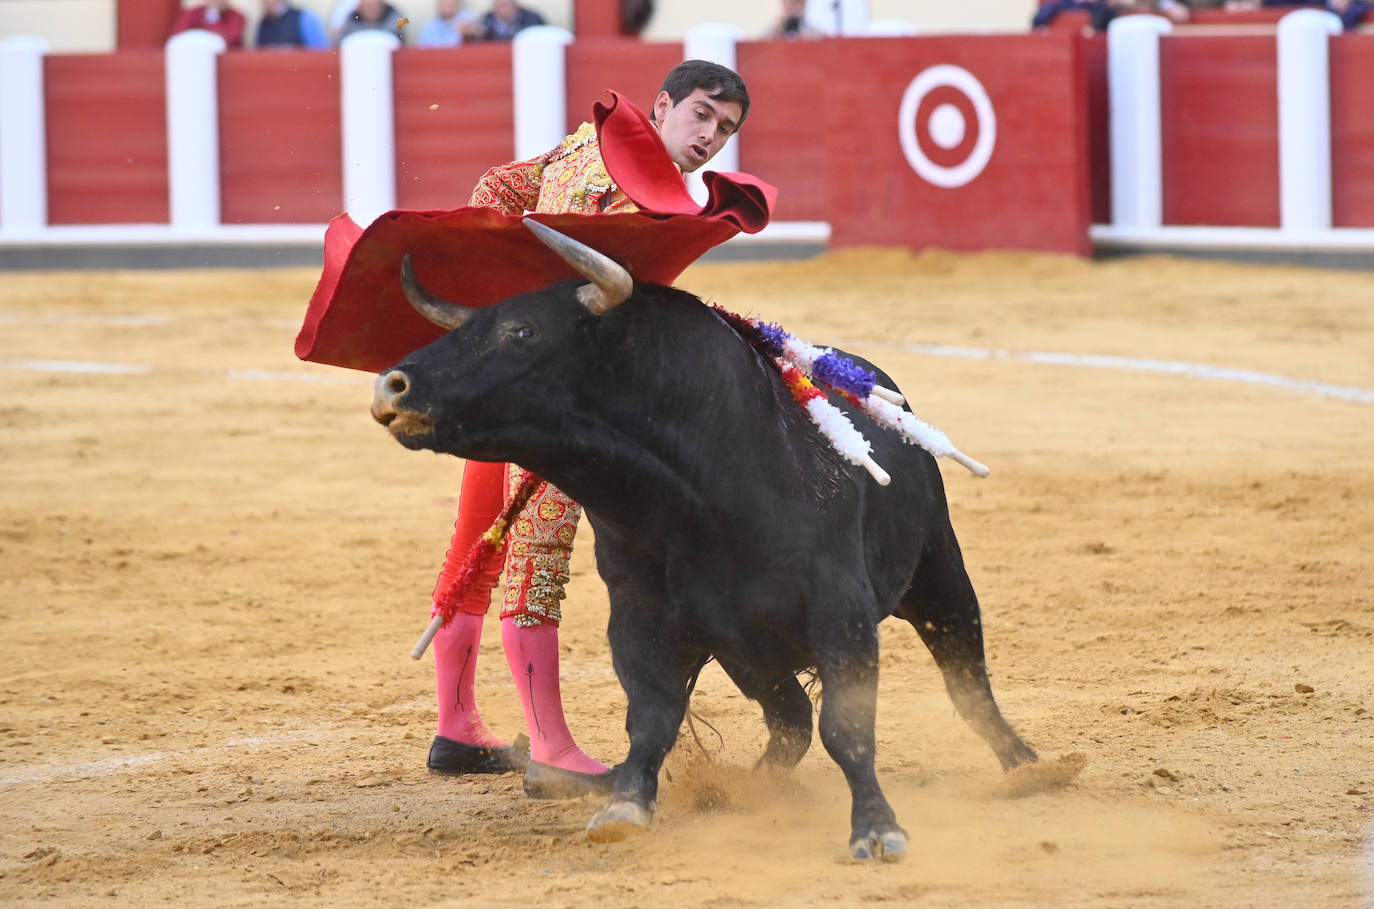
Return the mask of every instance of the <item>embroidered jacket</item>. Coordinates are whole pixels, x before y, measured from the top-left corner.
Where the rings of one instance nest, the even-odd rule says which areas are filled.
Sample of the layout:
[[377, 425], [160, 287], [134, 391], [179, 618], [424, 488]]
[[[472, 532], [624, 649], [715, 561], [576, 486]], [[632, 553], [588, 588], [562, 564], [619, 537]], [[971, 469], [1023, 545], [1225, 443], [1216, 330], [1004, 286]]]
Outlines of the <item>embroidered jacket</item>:
[[519, 216], [525, 212], [590, 214], [639, 211], [637, 207], [612, 180], [602, 160], [595, 127], [589, 122], [583, 124], [552, 151], [532, 159], [499, 165], [488, 170], [475, 187], [468, 205], [492, 208], [512, 216]]

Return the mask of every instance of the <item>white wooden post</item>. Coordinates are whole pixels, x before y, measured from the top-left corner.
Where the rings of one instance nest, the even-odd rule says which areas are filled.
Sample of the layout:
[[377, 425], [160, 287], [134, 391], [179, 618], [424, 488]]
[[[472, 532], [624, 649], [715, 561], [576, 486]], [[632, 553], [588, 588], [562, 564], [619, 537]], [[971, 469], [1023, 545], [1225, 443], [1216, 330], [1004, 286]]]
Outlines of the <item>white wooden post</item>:
[[365, 226], [382, 214], [396, 208], [396, 176], [393, 71], [393, 52], [401, 45], [398, 36], [378, 30], [364, 30], [348, 35], [340, 45], [343, 184], [345, 209], [356, 222]]
[[1301, 232], [1328, 230], [1332, 227], [1332, 177], [1329, 54], [1329, 37], [1342, 31], [1340, 18], [1328, 11], [1309, 9], [1291, 12], [1279, 21], [1277, 42], [1280, 191], [1280, 223], [1283, 230]]
[[1137, 15], [1115, 18], [1108, 27], [1108, 71], [1112, 223], [1118, 227], [1157, 228], [1162, 224], [1162, 166], [1159, 37], [1172, 31], [1171, 23], [1162, 17]]
[[567, 134], [566, 73], [565, 47], [574, 40], [570, 31], [554, 26], [535, 26], [518, 31], [512, 43], [512, 81], [515, 112], [514, 132], [515, 156], [517, 160], [523, 160], [543, 154], [558, 145]]
[[204, 232], [220, 225], [220, 173], [218, 127], [217, 58], [227, 48], [223, 37], [207, 31], [195, 30], [175, 35], [164, 45], [170, 221], [174, 231]]
[[11, 234], [41, 231], [47, 224], [47, 189], [43, 59], [50, 46], [44, 39], [26, 36], [17, 36], [0, 41], [0, 233]]
[[[702, 59], [719, 64], [737, 72], [737, 44], [746, 37], [737, 26], [720, 23], [701, 23], [689, 29], [684, 40], [684, 59]], [[708, 170], [726, 173], [740, 171], [739, 136], [730, 138], [707, 166], [686, 176], [686, 181], [693, 198], [703, 205], [708, 196], [701, 176]]]

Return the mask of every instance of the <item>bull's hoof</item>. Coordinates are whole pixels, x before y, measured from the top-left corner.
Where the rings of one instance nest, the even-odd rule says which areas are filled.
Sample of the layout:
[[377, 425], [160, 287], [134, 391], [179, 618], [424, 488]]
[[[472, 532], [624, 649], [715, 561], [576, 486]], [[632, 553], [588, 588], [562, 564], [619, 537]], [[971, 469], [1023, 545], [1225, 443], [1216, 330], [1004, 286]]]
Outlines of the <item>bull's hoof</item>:
[[652, 811], [630, 801], [611, 801], [598, 810], [592, 817], [587, 826], [587, 835], [590, 840], [601, 843], [622, 841], [647, 829], [652, 819]]
[[904, 831], [897, 829], [881, 833], [871, 830], [865, 835], [852, 840], [850, 844], [851, 857], [857, 860], [866, 861], [877, 858], [886, 861], [897, 861], [907, 852], [908, 840]]

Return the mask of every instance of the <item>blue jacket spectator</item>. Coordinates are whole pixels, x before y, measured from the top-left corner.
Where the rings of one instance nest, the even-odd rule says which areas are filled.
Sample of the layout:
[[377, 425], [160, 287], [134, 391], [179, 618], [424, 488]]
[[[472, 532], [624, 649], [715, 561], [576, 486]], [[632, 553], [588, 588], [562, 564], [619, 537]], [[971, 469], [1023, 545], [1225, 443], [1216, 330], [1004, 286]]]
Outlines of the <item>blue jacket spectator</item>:
[[402, 15], [396, 8], [383, 0], [357, 0], [357, 4], [353, 13], [345, 20], [338, 36], [339, 40], [358, 31], [373, 30], [389, 32], [404, 40], [401, 25]]
[[1374, 3], [1366, 0], [1330, 0], [1329, 6], [1330, 10], [1340, 16], [1345, 31], [1352, 31], [1365, 22], [1374, 22]]
[[255, 45], [260, 48], [269, 47], [298, 47], [316, 49], [329, 48], [329, 41], [322, 22], [314, 11], [293, 6], [285, 0], [262, 0], [263, 15], [257, 28]]
[[420, 46], [435, 47], [446, 47], [459, 45], [466, 39], [482, 38], [482, 29], [473, 13], [462, 8], [461, 0], [437, 0], [437, 15], [425, 25], [417, 41]]
[[482, 36], [487, 40], [511, 40], [517, 32], [532, 26], [544, 24], [544, 18], [538, 13], [519, 6], [512, 0], [493, 0], [492, 10], [481, 18]]
[[1042, 2], [1033, 17], [1031, 24], [1032, 28], [1046, 28], [1061, 14], [1068, 12], [1085, 12], [1089, 14], [1092, 29], [1099, 32], [1105, 31], [1110, 21], [1128, 4], [1109, 0], [1050, 0], [1050, 2]]

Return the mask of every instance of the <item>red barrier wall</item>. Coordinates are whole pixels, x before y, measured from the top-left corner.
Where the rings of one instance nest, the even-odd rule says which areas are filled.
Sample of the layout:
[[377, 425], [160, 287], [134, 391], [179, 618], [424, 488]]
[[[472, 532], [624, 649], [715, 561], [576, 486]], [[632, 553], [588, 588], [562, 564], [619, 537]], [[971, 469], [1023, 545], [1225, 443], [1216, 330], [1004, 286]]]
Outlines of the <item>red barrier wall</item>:
[[609, 38], [622, 36], [622, 4], [616, 0], [577, 0], [573, 4], [573, 12], [574, 16], [573, 31], [578, 37], [579, 42], [587, 38]]
[[569, 132], [591, 118], [592, 106], [596, 101], [604, 100], [607, 89], [614, 89], [626, 97], [647, 114], [668, 70], [682, 61], [682, 45], [676, 42], [648, 43], [630, 39], [580, 39], [566, 48], [567, 84], [566, 88], [567, 128]]
[[116, 42], [119, 50], [140, 49], [160, 49], [171, 34], [171, 30], [182, 8], [181, 0], [123, 0], [116, 3]]
[[465, 206], [474, 185], [487, 168], [513, 158], [514, 122], [509, 44], [482, 44], [449, 49], [403, 48], [394, 55], [393, 86], [395, 101], [397, 204], [402, 209], [445, 209]]
[[1374, 104], [1370, 100], [1370, 87], [1374, 85], [1374, 34], [1341, 35], [1332, 40], [1330, 51], [1332, 138], [1333, 226], [1374, 228]]
[[169, 217], [164, 65], [161, 51], [139, 51], [107, 55], [49, 55], [44, 60], [48, 217], [51, 224], [166, 223]]
[[[827, 72], [852, 74], [850, 79], [828, 79], [823, 95], [809, 109], [814, 126], [824, 132], [829, 163], [829, 212], [834, 246], [872, 244], [946, 247], [963, 251], [991, 247], [1088, 252], [1089, 200], [1087, 174], [1086, 86], [1075, 34], [1018, 36], [841, 39], [825, 42]], [[898, 128], [913, 127], [923, 152], [937, 165], [953, 167], [967, 159], [981, 129], [966, 91], [940, 87], [929, 92], [910, 125], [898, 123], [903, 92], [918, 75], [938, 64], [952, 64], [970, 72], [983, 86], [995, 113], [996, 142], [986, 168], [968, 184], [954, 188], [939, 187], [918, 175], [903, 154]], [[967, 123], [962, 143], [942, 149], [931, 140], [930, 119], [941, 104], [956, 105]]]
[[828, 154], [824, 134], [824, 101], [832, 57], [818, 55], [823, 47], [813, 42], [780, 41], [776, 42], [748, 42], [737, 45], [737, 63], [751, 94], [751, 112], [741, 132], [740, 170], [756, 174], [779, 188], [776, 220], [828, 220]]
[[1267, 36], [1163, 37], [1160, 43], [1163, 173], [1163, 220], [1166, 225], [1210, 225], [1276, 227], [1279, 223], [1279, 193], [1276, 38]]
[[[741, 166], [780, 187], [777, 220], [827, 220], [834, 245], [893, 244], [971, 249], [1001, 247], [1089, 252], [1088, 223], [1110, 221], [1110, 169], [1105, 38], [1069, 32], [1015, 36], [837, 39], [820, 42], [741, 42], [739, 66], [755, 103], [742, 135]], [[1276, 46], [1271, 35], [1167, 36], [1161, 40], [1165, 224], [1275, 227], [1279, 222]], [[222, 213], [225, 223], [325, 223], [343, 208], [338, 57], [333, 53], [290, 51], [222, 55], [219, 60]], [[48, 211], [53, 224], [167, 223], [169, 214], [163, 58], [161, 51], [128, 51], [110, 55], [51, 55], [45, 58]], [[394, 56], [398, 207], [424, 209], [460, 206], [483, 169], [513, 157], [513, 111], [509, 44], [442, 49], [403, 48]], [[1364, 87], [1374, 83], [1374, 35], [1339, 35], [1331, 40], [1334, 222], [1337, 227], [1374, 228], [1374, 111]], [[608, 38], [583, 40], [567, 47], [569, 128], [582, 121], [605, 88], [614, 87], [648, 107], [665, 72], [681, 58], [681, 45]], [[984, 170], [963, 186], [942, 186], [908, 162], [900, 135], [907, 131], [926, 159], [945, 168], [967, 158], [982, 129], [968, 93], [954, 83], [933, 86], [907, 123], [898, 122], [904, 94], [917, 76], [943, 64], [958, 67], [986, 91], [996, 119], [996, 142]], [[966, 132], [950, 149], [936, 144], [930, 121], [942, 104], [957, 110]]]
[[1104, 35], [1081, 36], [1079, 49], [1082, 59], [1087, 101], [1089, 190], [1091, 199], [1091, 219], [1093, 223], [1109, 223], [1111, 219], [1110, 115], [1107, 73], [1107, 42]]
[[242, 54], [221, 54], [218, 60], [219, 136], [221, 155], [221, 218], [224, 223], [324, 223], [343, 210], [339, 62], [336, 54], [289, 50]]

